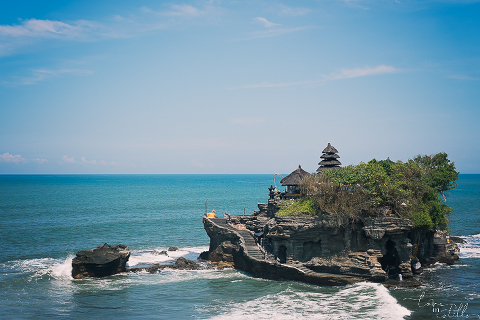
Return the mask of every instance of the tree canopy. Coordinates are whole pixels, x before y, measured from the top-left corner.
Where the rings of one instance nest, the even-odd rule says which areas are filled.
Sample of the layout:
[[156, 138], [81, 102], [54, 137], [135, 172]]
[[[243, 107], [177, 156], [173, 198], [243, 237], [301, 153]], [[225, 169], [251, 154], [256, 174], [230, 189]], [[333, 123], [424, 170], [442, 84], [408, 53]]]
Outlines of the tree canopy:
[[423, 156], [419, 155], [407, 162], [371, 159], [368, 163], [347, 166], [336, 170], [326, 170], [321, 173], [306, 177], [302, 182], [301, 187], [304, 191], [305, 197], [301, 200], [302, 204], [299, 208], [310, 208], [306, 214], [332, 214], [337, 216], [340, 220], [346, 217], [354, 219], [362, 215], [385, 215], [390, 214], [411, 220], [414, 227], [429, 229], [447, 228], [448, 222], [448, 217], [452, 210], [445, 202], [445, 192], [454, 188], [459, 175], [455, 168], [454, 163], [449, 161], [446, 153], [438, 153], [434, 155]]

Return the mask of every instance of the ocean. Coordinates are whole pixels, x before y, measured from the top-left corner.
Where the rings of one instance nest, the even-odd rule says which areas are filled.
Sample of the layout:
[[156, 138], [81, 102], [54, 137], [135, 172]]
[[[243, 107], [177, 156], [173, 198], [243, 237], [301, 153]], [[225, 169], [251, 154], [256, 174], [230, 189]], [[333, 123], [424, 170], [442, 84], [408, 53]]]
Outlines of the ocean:
[[[62, 319], [75, 318], [98, 319], [277, 319], [480, 319], [480, 175], [461, 174], [456, 188], [448, 193], [447, 202], [454, 210], [450, 226], [452, 235], [463, 237], [468, 242], [462, 245], [459, 262], [452, 266], [437, 264], [419, 276], [422, 286], [417, 288], [389, 289], [379, 284], [365, 282], [343, 287], [323, 287], [291, 281], [276, 281], [261, 279], [234, 269], [188, 271], [167, 269], [154, 275], [146, 272], [121, 274], [99, 279], [72, 280], [71, 261], [77, 251], [90, 249], [105, 244], [126, 244], [132, 252], [128, 267], [139, 267], [159, 263], [170, 263], [180, 256], [195, 260], [201, 252], [208, 249], [209, 239], [203, 228], [202, 219], [206, 206], [220, 214], [252, 214], [258, 202], [267, 202], [269, 186], [280, 182], [271, 175], [0, 175], [0, 319]], [[180, 248], [167, 256], [157, 254], [171, 246]]]

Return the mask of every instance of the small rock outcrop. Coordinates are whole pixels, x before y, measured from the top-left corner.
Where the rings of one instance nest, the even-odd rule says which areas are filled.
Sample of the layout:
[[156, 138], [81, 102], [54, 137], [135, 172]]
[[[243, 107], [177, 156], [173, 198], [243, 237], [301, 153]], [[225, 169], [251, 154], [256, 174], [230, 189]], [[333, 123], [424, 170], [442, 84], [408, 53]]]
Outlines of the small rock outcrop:
[[150, 273], [157, 273], [165, 269], [184, 270], [197, 270], [201, 268], [199, 264], [194, 261], [186, 259], [187, 258], [181, 257], [176, 260], [175, 264], [155, 265], [149, 267], [143, 268], [130, 268], [125, 271], [130, 272], [137, 272], [144, 271], [144, 270]]
[[76, 252], [76, 256], [72, 261], [72, 276], [74, 279], [78, 279], [94, 277], [103, 277], [127, 271], [126, 270], [126, 264], [130, 256], [130, 251], [128, 247], [121, 244], [113, 246], [105, 244], [94, 249]]

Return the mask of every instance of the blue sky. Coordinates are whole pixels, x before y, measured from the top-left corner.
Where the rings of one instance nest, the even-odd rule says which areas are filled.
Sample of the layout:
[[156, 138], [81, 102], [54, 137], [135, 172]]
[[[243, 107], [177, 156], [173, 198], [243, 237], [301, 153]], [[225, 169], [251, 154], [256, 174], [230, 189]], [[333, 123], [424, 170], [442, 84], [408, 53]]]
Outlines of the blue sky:
[[373, 158], [405, 161], [419, 154], [447, 153], [461, 173], [480, 173], [480, 1], [470, 0], [415, 1], [337, 0], [303, 1], [27, 1], [0, 1], [0, 173], [290, 173], [300, 164], [306, 171], [315, 172], [322, 151], [329, 142], [338, 149], [342, 165], [366, 162]]

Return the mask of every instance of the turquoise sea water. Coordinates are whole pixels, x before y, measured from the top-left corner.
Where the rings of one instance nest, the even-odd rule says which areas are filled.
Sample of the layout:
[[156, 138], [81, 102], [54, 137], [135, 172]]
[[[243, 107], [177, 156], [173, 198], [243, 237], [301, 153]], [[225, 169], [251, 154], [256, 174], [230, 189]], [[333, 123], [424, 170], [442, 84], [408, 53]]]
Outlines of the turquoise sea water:
[[[208, 249], [209, 239], [204, 230], [201, 220], [207, 200], [208, 209], [234, 214], [253, 213], [258, 202], [267, 202], [267, 187], [274, 184], [273, 175], [21, 175], [8, 176], [3, 175], [0, 179], [0, 319], [102, 318], [197, 319], [389, 319], [480, 318], [480, 188], [480, 175], [461, 175], [457, 188], [449, 193], [448, 204], [454, 208], [451, 224], [452, 234], [464, 237], [469, 242], [462, 247], [461, 260], [454, 266], [436, 265], [419, 276], [424, 286], [413, 289], [387, 289], [378, 284], [362, 283], [345, 287], [321, 287], [289, 281], [273, 281], [255, 278], [248, 274], [234, 270], [166, 271], [156, 274], [122, 274], [100, 279], [75, 280], [71, 279], [71, 260], [76, 252], [105, 244], [126, 244], [132, 251], [129, 267], [173, 262], [179, 255], [195, 260], [201, 252]], [[167, 257], [156, 253], [175, 245], [181, 249]]]

